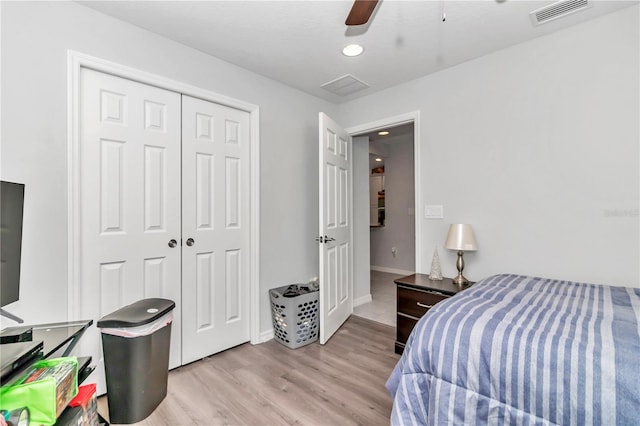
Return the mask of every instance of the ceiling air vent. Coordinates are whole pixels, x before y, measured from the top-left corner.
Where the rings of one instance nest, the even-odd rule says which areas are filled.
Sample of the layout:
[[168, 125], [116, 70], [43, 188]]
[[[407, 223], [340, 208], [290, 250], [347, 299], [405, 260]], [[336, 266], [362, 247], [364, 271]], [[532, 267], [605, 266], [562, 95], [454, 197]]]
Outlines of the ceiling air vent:
[[552, 4], [530, 12], [530, 16], [533, 24], [535, 26], [548, 22], [575, 12], [582, 10], [591, 6], [591, 0], [562, 0]]
[[340, 96], [346, 96], [369, 87], [369, 85], [349, 74], [343, 76], [331, 81], [321, 85], [322, 88], [330, 92]]

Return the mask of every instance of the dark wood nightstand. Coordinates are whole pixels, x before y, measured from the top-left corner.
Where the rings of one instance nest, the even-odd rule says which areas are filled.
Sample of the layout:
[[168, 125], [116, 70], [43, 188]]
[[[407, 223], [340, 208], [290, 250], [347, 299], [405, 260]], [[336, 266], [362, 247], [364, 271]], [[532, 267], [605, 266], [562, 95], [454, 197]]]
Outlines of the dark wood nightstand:
[[453, 283], [452, 279], [446, 278], [440, 281], [431, 281], [426, 274], [414, 274], [393, 280], [397, 287], [397, 332], [395, 346], [395, 353], [402, 354], [407, 340], [411, 332], [419, 319], [432, 307], [437, 303], [452, 296], [469, 287], [472, 283], [466, 286], [461, 287]]

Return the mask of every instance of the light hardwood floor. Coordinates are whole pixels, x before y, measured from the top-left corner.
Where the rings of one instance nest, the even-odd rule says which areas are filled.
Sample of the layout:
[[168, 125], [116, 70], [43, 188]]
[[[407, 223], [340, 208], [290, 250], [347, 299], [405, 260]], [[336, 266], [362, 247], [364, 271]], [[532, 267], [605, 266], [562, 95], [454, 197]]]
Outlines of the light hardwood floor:
[[[273, 340], [259, 345], [245, 344], [171, 371], [169, 375], [167, 396], [157, 409], [139, 425], [376, 425], [389, 425], [392, 401], [384, 386], [387, 379], [399, 357], [394, 352], [395, 328], [365, 319], [353, 315], [325, 345], [315, 343], [293, 350]], [[102, 396], [99, 400], [99, 412], [105, 416], [108, 412], [106, 399]]]

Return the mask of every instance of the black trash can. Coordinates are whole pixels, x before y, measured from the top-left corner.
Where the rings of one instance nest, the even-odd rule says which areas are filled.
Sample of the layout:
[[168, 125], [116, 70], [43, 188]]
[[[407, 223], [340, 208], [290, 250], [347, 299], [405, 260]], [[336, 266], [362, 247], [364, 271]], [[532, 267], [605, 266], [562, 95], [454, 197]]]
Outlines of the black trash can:
[[170, 300], [150, 297], [131, 304], [101, 318], [97, 323], [97, 327], [101, 329], [105, 369], [110, 423], [128, 424], [138, 422], [149, 416], [166, 396], [167, 388], [172, 311], [176, 304]]

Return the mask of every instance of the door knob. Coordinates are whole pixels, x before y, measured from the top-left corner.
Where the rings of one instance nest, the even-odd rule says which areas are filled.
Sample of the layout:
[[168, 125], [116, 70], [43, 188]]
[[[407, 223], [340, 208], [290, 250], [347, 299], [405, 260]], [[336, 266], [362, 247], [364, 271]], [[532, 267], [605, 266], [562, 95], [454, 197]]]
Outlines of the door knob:
[[171, 239], [168, 244], [169, 247], [171, 248], [175, 248], [177, 245], [177, 241], [175, 239]]
[[186, 241], [187, 246], [193, 246], [195, 244], [195, 240], [192, 238], [188, 238]]

